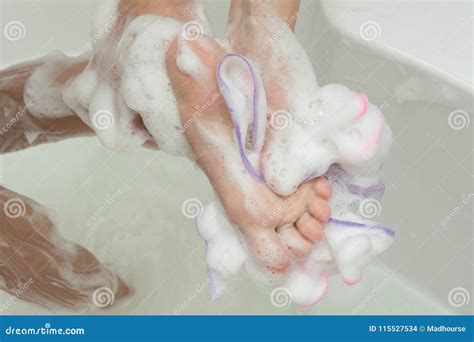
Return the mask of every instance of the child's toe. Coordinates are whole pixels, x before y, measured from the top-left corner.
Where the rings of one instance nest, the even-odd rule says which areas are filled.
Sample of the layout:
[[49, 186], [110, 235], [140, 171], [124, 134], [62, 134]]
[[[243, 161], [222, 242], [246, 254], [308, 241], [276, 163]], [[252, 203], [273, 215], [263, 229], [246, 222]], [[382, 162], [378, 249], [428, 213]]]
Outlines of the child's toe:
[[316, 219], [322, 223], [326, 222], [329, 220], [330, 214], [330, 209], [328, 204], [327, 201], [320, 198], [316, 198], [313, 202], [312, 201], [308, 207], [309, 213]]
[[328, 180], [324, 177], [320, 177], [315, 180], [314, 185], [316, 194], [320, 197], [326, 200], [330, 198], [332, 193], [332, 189], [330, 185]]
[[278, 227], [277, 231], [280, 236], [287, 246], [292, 252], [296, 258], [301, 259], [306, 258], [311, 252], [313, 247], [312, 242], [308, 239], [298, 230], [292, 225]]
[[321, 223], [309, 214], [305, 212], [296, 222], [296, 227], [301, 234], [308, 240], [313, 244], [318, 241], [322, 239], [323, 235], [323, 228]]

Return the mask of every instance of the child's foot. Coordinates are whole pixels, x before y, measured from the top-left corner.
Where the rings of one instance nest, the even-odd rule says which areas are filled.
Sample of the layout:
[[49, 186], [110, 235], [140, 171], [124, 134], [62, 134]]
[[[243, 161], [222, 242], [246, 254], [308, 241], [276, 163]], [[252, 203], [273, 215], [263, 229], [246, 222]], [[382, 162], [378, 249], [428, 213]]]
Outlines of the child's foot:
[[[319, 87], [309, 58], [292, 31], [292, 25], [296, 20], [296, 12], [292, 16], [291, 8], [277, 12], [272, 6], [272, 2], [236, 2], [232, 9], [227, 34], [234, 50], [247, 56], [255, 63], [261, 74], [267, 98], [269, 122], [264, 149], [260, 155], [260, 170], [268, 186], [275, 192], [281, 195], [289, 195], [304, 181], [312, 177], [325, 173], [331, 164], [338, 163], [345, 169], [349, 169], [360, 175], [376, 171], [380, 164], [390, 145], [391, 133], [383, 117], [376, 107], [369, 104], [366, 95], [351, 91], [343, 85], [331, 84]], [[364, 162], [364, 169], [356, 167]], [[368, 181], [362, 177], [363, 183]]]
[[[248, 243], [256, 263], [262, 269], [275, 274], [285, 274], [289, 269], [292, 260], [305, 257], [311, 252], [313, 244], [323, 237], [323, 223], [327, 221], [330, 215], [327, 201], [331, 192], [330, 186], [325, 178], [319, 178], [301, 185], [295, 193], [288, 197], [282, 197], [272, 192], [267, 186], [256, 181], [245, 171], [235, 141], [234, 128], [225, 103], [220, 95], [215, 76], [216, 66], [226, 53], [213, 39], [203, 36], [200, 40], [188, 42], [180, 39], [180, 44], [191, 51], [190, 57], [184, 67], [180, 65], [181, 69], [193, 68], [197, 73], [186, 70], [182, 72], [177, 66], [176, 58], [179, 49], [176, 40], [171, 44], [167, 58], [167, 68], [181, 115], [185, 135], [199, 165], [206, 174], [216, 190], [230, 220], [238, 226]], [[201, 108], [198, 113], [195, 108]]]
[[[305, 52], [292, 32], [296, 23], [297, 15], [296, 9], [290, 6], [291, 2], [283, 6], [276, 6], [271, 2], [242, 2], [234, 1], [231, 8], [229, 21], [226, 33], [233, 50], [250, 58], [255, 64], [261, 75], [267, 97], [268, 113], [268, 122], [265, 146], [260, 156], [260, 169], [269, 187], [275, 192], [281, 195], [289, 195], [309, 176], [307, 168], [308, 161], [312, 158], [311, 154], [319, 150], [322, 146], [313, 147], [313, 141], [307, 138], [303, 128], [309, 119], [313, 125], [314, 115], [310, 119], [297, 117], [301, 111], [295, 110], [295, 101], [299, 109], [316, 94], [317, 84], [310, 61]], [[320, 160], [327, 159], [324, 154]], [[287, 134], [290, 129], [292, 134]]]

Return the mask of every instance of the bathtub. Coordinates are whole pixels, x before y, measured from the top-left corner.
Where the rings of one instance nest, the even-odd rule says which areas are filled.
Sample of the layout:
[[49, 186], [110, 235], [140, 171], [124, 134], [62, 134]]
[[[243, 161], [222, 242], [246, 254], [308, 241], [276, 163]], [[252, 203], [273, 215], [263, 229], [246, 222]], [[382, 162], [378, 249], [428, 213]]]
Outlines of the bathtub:
[[[182, 205], [189, 198], [205, 204], [215, 197], [205, 175], [187, 160], [144, 149], [133, 152], [119, 153], [107, 150], [94, 138], [76, 138], [1, 156], [1, 183], [6, 187], [30, 197], [50, 208], [58, 220], [60, 230], [65, 237], [90, 249], [99, 259], [121, 275], [134, 290], [134, 295], [108, 309], [82, 312], [92, 314], [289, 314], [303, 315], [352, 314], [472, 314], [470, 298], [473, 286], [472, 151], [472, 16], [470, 3], [410, 2], [383, 2], [313, 1], [302, 2], [297, 30], [297, 34], [311, 58], [321, 84], [336, 82], [364, 92], [383, 110], [394, 132], [394, 148], [383, 169], [386, 191], [377, 220], [397, 228], [396, 241], [389, 250], [375, 260], [366, 270], [363, 280], [355, 286], [346, 286], [338, 276], [331, 277], [327, 296], [314, 308], [301, 308], [293, 304], [275, 307], [268, 294], [245, 278], [235, 280], [225, 298], [213, 302], [209, 300], [203, 242], [195, 231], [193, 220], [183, 215]], [[14, 42], [2, 39], [1, 63], [2, 67], [58, 49], [72, 55], [81, 53], [87, 45], [89, 24], [97, 1], [32, 1], [2, 1], [2, 26], [15, 19], [25, 25], [25, 38]], [[1, 293], [0, 303], [10, 303], [1, 314], [60, 313], [39, 308]], [[229, 2], [206, 1], [208, 15], [218, 34], [223, 34]]]

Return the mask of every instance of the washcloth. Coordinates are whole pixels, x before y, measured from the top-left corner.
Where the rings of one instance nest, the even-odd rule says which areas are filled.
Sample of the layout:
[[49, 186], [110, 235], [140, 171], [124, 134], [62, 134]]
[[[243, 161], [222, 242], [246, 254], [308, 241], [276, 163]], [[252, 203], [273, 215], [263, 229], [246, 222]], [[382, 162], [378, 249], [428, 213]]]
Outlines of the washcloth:
[[[280, 284], [271, 284], [285, 288], [296, 303], [307, 306], [317, 303], [327, 291], [328, 274], [339, 273], [346, 284], [355, 284], [361, 279], [364, 268], [372, 258], [387, 249], [393, 241], [394, 230], [384, 225], [370, 220], [381, 211], [380, 203], [384, 190], [384, 185], [378, 172], [389, 149], [392, 138], [391, 132], [382, 114], [377, 107], [369, 103], [365, 94], [351, 92], [343, 85], [330, 85], [320, 88], [315, 85], [314, 98], [307, 99], [307, 105], [314, 113], [315, 120], [296, 121], [290, 113], [284, 111], [282, 119], [273, 117], [276, 131], [287, 139], [290, 150], [303, 149], [302, 160], [296, 155], [288, 155], [276, 145], [271, 146], [273, 155], [280, 153], [284, 162], [296, 164], [300, 169], [293, 168], [295, 175], [289, 178], [290, 183], [297, 179], [299, 183], [288, 186], [281, 180], [283, 195], [287, 188], [295, 188], [303, 181], [323, 175], [328, 179], [333, 189], [330, 205], [332, 216], [324, 226], [324, 239], [316, 245], [308, 259], [295, 263], [287, 278]], [[266, 182], [258, 166], [258, 157], [263, 145], [263, 138], [267, 127], [265, 90], [260, 76], [251, 61], [241, 55], [230, 54], [224, 57], [217, 69], [217, 78], [221, 93], [228, 107], [233, 122], [241, 159], [248, 173], [260, 182]], [[245, 269], [257, 281], [265, 280], [248, 255], [246, 245], [237, 228], [230, 223], [220, 203], [216, 201], [207, 205], [196, 221], [197, 229], [206, 243], [206, 258], [212, 299], [216, 299], [227, 292], [228, 282]]]

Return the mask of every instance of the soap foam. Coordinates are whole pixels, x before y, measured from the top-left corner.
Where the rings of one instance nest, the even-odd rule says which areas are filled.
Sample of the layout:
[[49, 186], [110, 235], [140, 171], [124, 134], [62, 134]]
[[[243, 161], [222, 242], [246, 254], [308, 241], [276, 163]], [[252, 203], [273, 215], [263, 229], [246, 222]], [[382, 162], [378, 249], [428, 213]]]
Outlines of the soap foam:
[[[182, 127], [175, 98], [166, 71], [165, 61], [167, 48], [172, 40], [179, 34], [182, 25], [173, 19], [147, 15], [136, 18], [130, 23], [121, 39], [122, 47], [120, 51], [124, 67], [121, 84], [121, 92], [127, 105], [140, 114], [147, 129], [155, 139], [160, 149], [166, 152], [179, 155], [188, 155], [189, 148], [184, 137], [175, 133]], [[132, 42], [129, 44], [122, 44], [128, 41]]]
[[[162, 151], [177, 155], [190, 155], [190, 149], [183, 135], [179, 133], [182, 127], [176, 102], [166, 70], [165, 59], [170, 43], [179, 36], [183, 27], [183, 23], [156, 15], [143, 15], [127, 23], [117, 10], [118, 1], [112, 0], [105, 3], [101, 6], [93, 22], [91, 33], [94, 50], [89, 64], [85, 69], [64, 92], [64, 98], [69, 107], [74, 109], [82, 120], [94, 129], [103, 144], [115, 150], [128, 150], [141, 145], [152, 137]], [[211, 32], [201, 7], [194, 5], [185, 10], [203, 30], [200, 34]], [[192, 62], [192, 58], [186, 52], [187, 58], [180, 57], [182, 61]]]
[[32, 72], [25, 85], [23, 98], [25, 103], [29, 104], [29, 112], [35, 117], [40, 119], [45, 118], [59, 118], [76, 115], [66, 104], [63, 100], [63, 93], [66, 87], [65, 83], [57, 80], [68, 66], [71, 64], [71, 59], [63, 54], [58, 52], [50, 54], [44, 58], [44, 62]]
[[120, 84], [124, 69], [119, 51], [120, 45], [116, 43], [123, 36], [122, 32], [126, 23], [125, 18], [121, 18], [117, 8], [119, 1], [107, 1], [102, 4], [93, 24], [91, 33], [93, 50], [89, 63], [83, 72], [76, 78], [65, 92], [63, 97], [68, 105], [76, 110], [79, 117], [95, 131], [98, 137], [104, 145], [114, 150], [130, 150], [142, 145], [151, 138], [148, 132], [142, 124], [142, 120], [136, 112], [126, 104], [120, 92]]

